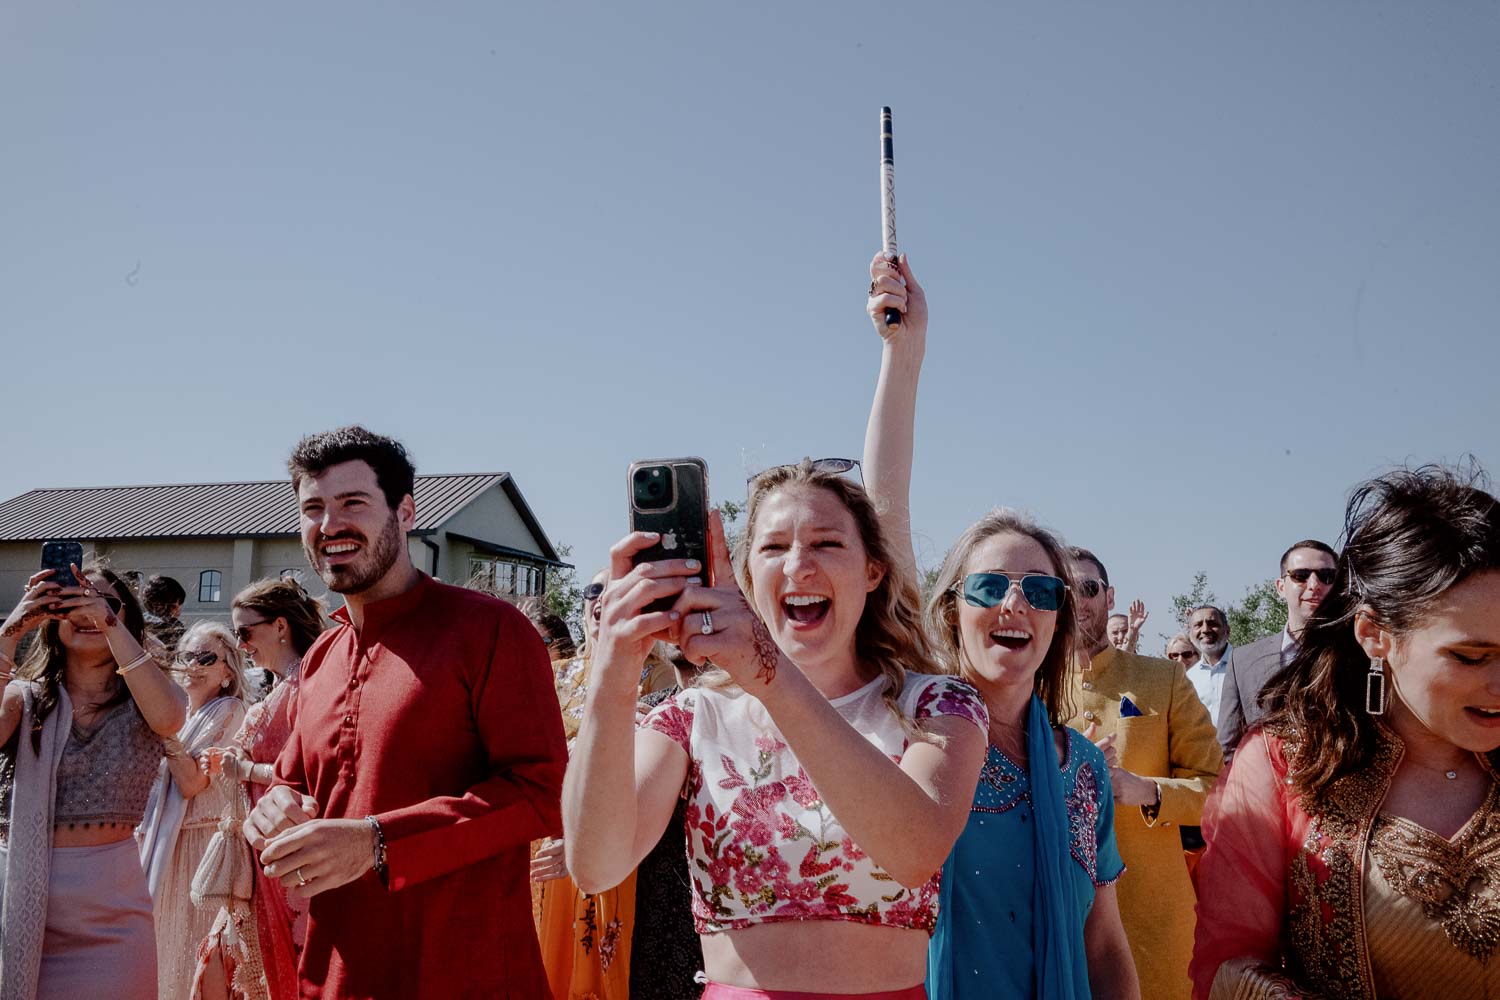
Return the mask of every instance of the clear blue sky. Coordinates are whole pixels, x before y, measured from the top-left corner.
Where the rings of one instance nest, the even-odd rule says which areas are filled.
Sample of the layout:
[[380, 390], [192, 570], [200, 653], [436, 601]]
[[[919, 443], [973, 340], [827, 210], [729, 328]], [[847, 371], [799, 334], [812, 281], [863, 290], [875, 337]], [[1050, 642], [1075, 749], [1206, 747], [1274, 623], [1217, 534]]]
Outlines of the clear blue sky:
[[1393, 462], [1475, 455], [1500, 473], [1500, 183], [1500, 7], [1493, 3], [911, 4], [606, 5], [602, 4], [107, 4], [24, 1], [0, 8], [0, 307], [6, 375], [0, 495], [38, 487], [276, 477], [299, 434], [355, 420], [405, 440], [425, 472], [510, 470], [549, 531], [588, 572], [624, 528], [624, 468], [635, 457], [702, 454], [721, 497], [741, 497], [745, 473], [805, 455], [857, 455], [880, 351], [862, 309], [868, 258], [879, 246], [876, 115], [895, 107], [900, 238], [931, 298], [934, 316], [919, 419], [914, 512], [928, 563], [991, 504], [1018, 504], [1105, 558], [1123, 598], [1145, 596], [1165, 631], [1166, 601], [1201, 568], [1226, 600], [1270, 574], [1288, 541], [1336, 534], [1348, 487]]

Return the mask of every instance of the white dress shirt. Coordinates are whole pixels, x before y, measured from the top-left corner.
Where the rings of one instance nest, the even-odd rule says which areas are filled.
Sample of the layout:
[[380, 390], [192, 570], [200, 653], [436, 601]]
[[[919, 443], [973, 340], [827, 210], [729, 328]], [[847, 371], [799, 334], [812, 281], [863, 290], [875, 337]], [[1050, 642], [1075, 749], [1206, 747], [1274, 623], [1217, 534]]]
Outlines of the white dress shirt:
[[1188, 677], [1200, 699], [1208, 709], [1210, 719], [1217, 723], [1224, 679], [1232, 650], [1232, 644], [1226, 643], [1222, 654], [1216, 663], [1210, 664], [1203, 658], [1188, 671]]

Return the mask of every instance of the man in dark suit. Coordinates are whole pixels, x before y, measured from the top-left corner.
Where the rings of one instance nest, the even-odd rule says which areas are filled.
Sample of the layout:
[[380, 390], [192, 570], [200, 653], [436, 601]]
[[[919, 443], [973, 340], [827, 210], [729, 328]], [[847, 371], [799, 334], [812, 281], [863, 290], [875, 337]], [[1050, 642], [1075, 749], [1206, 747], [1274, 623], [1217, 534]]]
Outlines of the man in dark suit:
[[1283, 554], [1275, 587], [1288, 609], [1286, 630], [1233, 649], [1224, 679], [1217, 720], [1218, 736], [1227, 762], [1247, 730], [1261, 719], [1263, 712], [1258, 700], [1261, 689], [1270, 678], [1295, 656], [1303, 628], [1325, 596], [1333, 579], [1336, 554], [1330, 546], [1318, 540], [1308, 539], [1296, 543]]

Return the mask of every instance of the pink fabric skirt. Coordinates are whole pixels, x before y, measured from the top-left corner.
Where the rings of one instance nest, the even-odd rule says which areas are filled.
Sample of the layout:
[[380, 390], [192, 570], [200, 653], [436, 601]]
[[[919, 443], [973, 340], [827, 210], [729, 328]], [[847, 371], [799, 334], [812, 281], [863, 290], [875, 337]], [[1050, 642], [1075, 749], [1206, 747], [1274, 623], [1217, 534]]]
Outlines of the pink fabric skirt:
[[922, 984], [899, 990], [857, 994], [838, 994], [797, 991], [765, 990], [736, 987], [710, 982], [701, 1000], [928, 1000]]
[[157, 963], [152, 905], [136, 842], [131, 837], [111, 845], [52, 849], [46, 928], [37, 1000], [76, 1000], [83, 997], [107, 997], [111, 1000], [155, 1000], [157, 993]]

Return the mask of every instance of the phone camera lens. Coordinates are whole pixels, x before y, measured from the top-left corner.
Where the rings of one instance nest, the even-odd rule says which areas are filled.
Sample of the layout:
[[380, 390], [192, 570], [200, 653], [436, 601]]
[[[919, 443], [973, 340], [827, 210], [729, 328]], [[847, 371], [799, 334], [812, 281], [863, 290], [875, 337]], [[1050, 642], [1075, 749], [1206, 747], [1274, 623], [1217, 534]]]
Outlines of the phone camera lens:
[[662, 510], [671, 506], [672, 494], [670, 471], [661, 465], [636, 470], [632, 483], [635, 506], [641, 510]]

